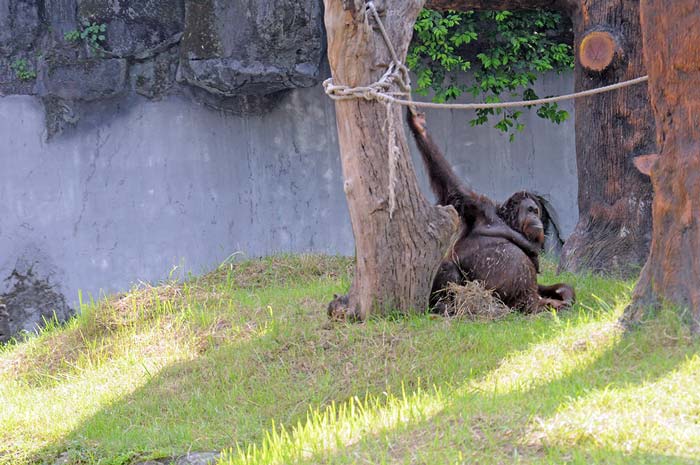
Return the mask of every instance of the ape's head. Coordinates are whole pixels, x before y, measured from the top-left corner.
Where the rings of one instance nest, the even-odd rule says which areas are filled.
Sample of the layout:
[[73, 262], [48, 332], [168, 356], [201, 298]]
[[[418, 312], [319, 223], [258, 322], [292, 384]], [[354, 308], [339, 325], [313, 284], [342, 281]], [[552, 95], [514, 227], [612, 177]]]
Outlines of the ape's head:
[[542, 207], [537, 196], [526, 191], [521, 191], [514, 194], [498, 207], [498, 215], [513, 229], [519, 232], [529, 240], [544, 245], [544, 226], [542, 220]]

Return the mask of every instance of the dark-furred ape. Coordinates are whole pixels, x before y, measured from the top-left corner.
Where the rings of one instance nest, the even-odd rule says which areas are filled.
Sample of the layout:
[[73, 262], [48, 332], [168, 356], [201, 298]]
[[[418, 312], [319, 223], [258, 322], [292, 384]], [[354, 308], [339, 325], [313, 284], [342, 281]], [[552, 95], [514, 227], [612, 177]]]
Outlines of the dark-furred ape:
[[530, 313], [540, 312], [548, 307], [559, 309], [572, 305], [575, 297], [573, 287], [562, 283], [546, 286], [537, 285], [537, 274], [539, 270], [538, 256], [544, 242], [544, 230], [541, 218], [542, 208], [536, 196], [526, 191], [516, 193], [500, 206], [485, 196], [481, 195], [466, 187], [458, 178], [426, 130], [424, 115], [415, 115], [408, 111], [408, 122], [415, 139], [428, 173], [430, 184], [439, 205], [452, 205], [460, 216], [462, 224], [458, 237], [440, 266], [433, 283], [430, 302], [433, 311], [444, 313], [445, 286], [449, 283], [463, 284], [466, 280], [476, 280], [484, 283], [485, 287], [492, 290], [509, 307]]

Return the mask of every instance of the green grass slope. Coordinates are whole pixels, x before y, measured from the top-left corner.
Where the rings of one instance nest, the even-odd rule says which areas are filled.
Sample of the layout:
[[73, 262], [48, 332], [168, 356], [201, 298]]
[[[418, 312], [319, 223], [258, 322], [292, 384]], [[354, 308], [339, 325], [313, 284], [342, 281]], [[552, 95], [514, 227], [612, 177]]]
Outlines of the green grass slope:
[[388, 317], [361, 324], [328, 323], [324, 306], [333, 293], [348, 289], [352, 267], [347, 259], [318, 256], [285, 256], [224, 266], [205, 277], [153, 287], [143, 286], [131, 292], [83, 306], [81, 315], [62, 328], [49, 328], [40, 335], [0, 348], [0, 464], [54, 463], [60, 454], [71, 464], [121, 464], [196, 451], [223, 450], [222, 464], [333, 464], [612, 463], [700, 463], [700, 349], [670, 311], [624, 335], [615, 323], [628, 299], [632, 283], [581, 275], [555, 276], [549, 263], [541, 281], [563, 280], [574, 283], [580, 300], [572, 310], [529, 317], [513, 314], [501, 321], [488, 323], [428, 316]]

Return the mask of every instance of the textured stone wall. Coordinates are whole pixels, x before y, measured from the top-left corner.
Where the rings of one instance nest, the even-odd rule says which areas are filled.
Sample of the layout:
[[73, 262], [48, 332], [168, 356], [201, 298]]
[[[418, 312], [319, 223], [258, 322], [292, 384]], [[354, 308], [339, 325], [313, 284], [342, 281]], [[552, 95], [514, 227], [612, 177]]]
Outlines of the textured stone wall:
[[[88, 102], [108, 99], [135, 92], [152, 100], [175, 94], [184, 94], [209, 106], [237, 114], [251, 114], [269, 111], [282, 91], [318, 85], [325, 44], [321, 1], [315, 0], [104, 0], [0, 0], [0, 95], [20, 94], [40, 96], [45, 106], [47, 135], [51, 137], [79, 120]], [[97, 27], [95, 34], [88, 33]]]

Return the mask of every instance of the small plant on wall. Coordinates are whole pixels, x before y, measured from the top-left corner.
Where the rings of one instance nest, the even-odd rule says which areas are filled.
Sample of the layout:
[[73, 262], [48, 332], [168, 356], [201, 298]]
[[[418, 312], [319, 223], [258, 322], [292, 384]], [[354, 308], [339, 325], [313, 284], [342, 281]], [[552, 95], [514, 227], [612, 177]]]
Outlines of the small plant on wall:
[[73, 30], [69, 31], [64, 34], [64, 39], [69, 42], [77, 42], [82, 41], [87, 44], [91, 52], [96, 55], [100, 55], [102, 50], [102, 46], [106, 40], [106, 24], [88, 21], [86, 21], [80, 30]]
[[21, 58], [14, 61], [11, 65], [11, 67], [14, 72], [16, 77], [22, 81], [28, 81], [36, 78], [37, 74], [26, 59]]

